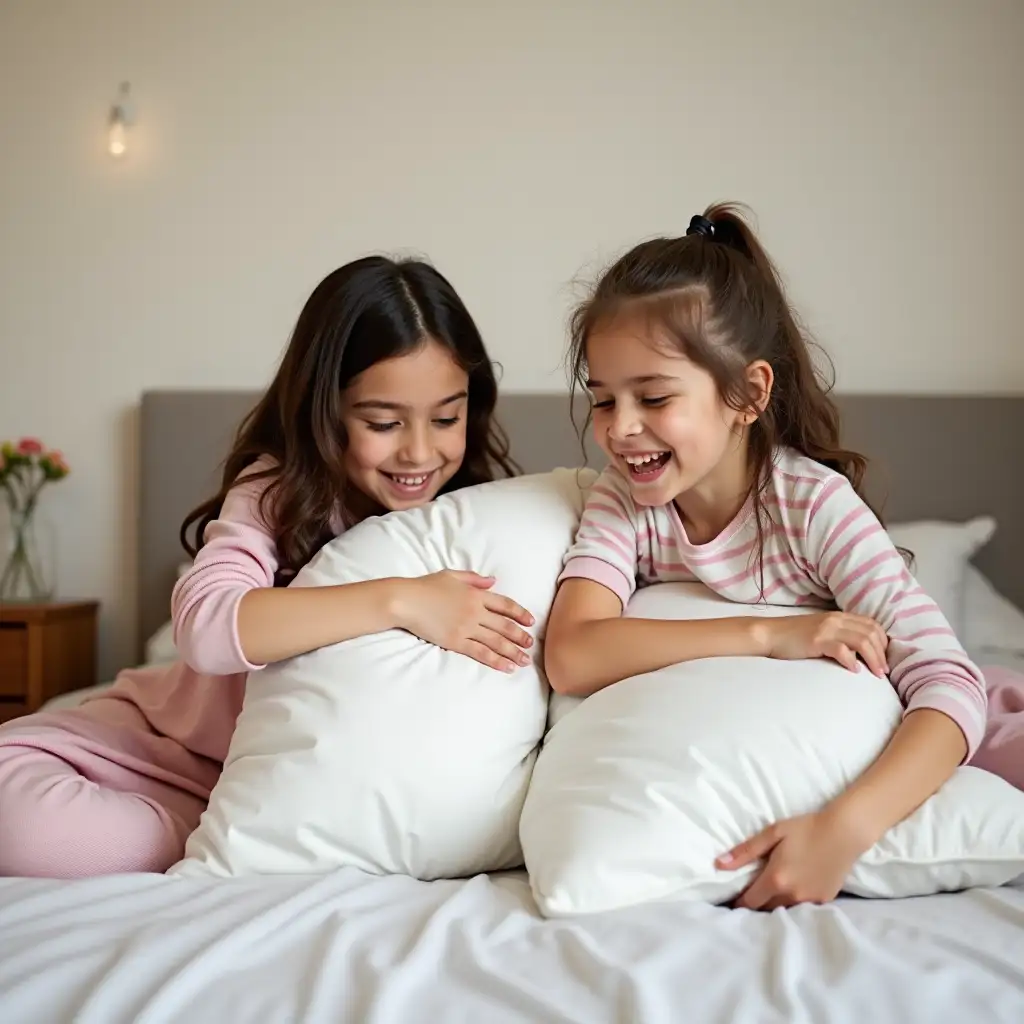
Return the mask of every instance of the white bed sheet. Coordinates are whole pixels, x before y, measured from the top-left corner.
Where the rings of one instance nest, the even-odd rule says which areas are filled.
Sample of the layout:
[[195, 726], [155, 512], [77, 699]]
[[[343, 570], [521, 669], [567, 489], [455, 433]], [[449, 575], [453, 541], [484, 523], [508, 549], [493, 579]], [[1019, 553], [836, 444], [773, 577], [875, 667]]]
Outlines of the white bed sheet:
[[1020, 1024], [1024, 1019], [1024, 889], [1010, 887], [902, 901], [840, 900], [830, 906], [762, 914], [696, 905], [653, 905], [572, 921], [545, 921], [538, 916], [522, 873], [427, 884], [401, 877], [375, 878], [348, 870], [316, 878], [262, 878], [222, 881], [130, 875], [75, 882], [0, 879], [0, 1019], [6, 1024], [203, 1024], [227, 1019], [234, 1024], [400, 1024], [621, 1022], [719, 1024], [866, 1024]]
[[[834, 905], [759, 915], [702, 906], [649, 906], [588, 919], [548, 922], [538, 916], [522, 873], [429, 884], [402, 878], [374, 878], [348, 871], [321, 878], [259, 878], [222, 882], [135, 875], [76, 882], [0, 879], [0, 1024], [170, 1024], [230, 1020], [234, 1024], [394, 1024], [612, 1022], [723, 1024], [821, 1022], [828, 1024], [1024, 1023], [1024, 886], [904, 901], [838, 900]], [[973, 650], [977, 664], [1001, 664], [1024, 674], [1024, 657], [1003, 651]]]

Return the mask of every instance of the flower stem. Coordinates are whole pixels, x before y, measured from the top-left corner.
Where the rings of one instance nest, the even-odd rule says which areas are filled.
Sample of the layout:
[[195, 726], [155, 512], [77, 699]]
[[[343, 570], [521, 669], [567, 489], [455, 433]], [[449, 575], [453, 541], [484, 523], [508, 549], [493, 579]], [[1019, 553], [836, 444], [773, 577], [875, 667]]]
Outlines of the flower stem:
[[28, 497], [24, 508], [11, 511], [11, 524], [13, 535], [13, 545], [0, 580], [0, 599], [16, 599], [22, 595], [21, 584], [25, 585], [29, 597], [34, 600], [40, 600], [46, 596], [46, 592], [41, 583], [30, 554], [29, 533], [38, 497], [38, 489]]

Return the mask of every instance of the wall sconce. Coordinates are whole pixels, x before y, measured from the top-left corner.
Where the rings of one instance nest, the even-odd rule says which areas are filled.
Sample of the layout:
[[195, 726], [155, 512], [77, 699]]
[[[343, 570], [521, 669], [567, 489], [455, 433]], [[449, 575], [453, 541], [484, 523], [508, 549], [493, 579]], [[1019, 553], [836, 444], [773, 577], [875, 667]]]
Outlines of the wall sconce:
[[117, 98], [111, 107], [109, 116], [108, 139], [108, 151], [115, 157], [123, 156], [127, 148], [127, 128], [135, 122], [130, 101], [130, 86], [128, 82], [123, 82], [120, 86]]

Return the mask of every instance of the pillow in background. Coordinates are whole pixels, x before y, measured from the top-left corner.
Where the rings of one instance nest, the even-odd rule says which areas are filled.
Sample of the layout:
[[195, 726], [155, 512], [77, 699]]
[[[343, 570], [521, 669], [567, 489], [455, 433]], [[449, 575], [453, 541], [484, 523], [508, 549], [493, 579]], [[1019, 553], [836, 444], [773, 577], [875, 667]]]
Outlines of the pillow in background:
[[[173, 621], [169, 620], [150, 636], [145, 645], [145, 665], [152, 665], [174, 662], [178, 660], [178, 653], [174, 639]], [[183, 562], [177, 566], [177, 579], [179, 580], [194, 567], [192, 562]]]
[[969, 652], [982, 651], [996, 651], [1016, 655], [1024, 655], [1024, 612], [998, 591], [991, 582], [976, 566], [968, 565], [965, 576], [964, 599], [964, 631], [963, 642]]
[[[534, 896], [543, 915], [551, 917], [599, 912], [655, 900], [731, 901], [752, 881], [758, 864], [733, 872], [716, 870], [715, 858], [774, 822], [817, 809], [841, 792], [879, 756], [902, 718], [902, 706], [891, 684], [865, 670], [855, 674], [828, 660], [781, 661], [759, 658], [717, 658], [694, 661], [628, 679], [597, 692], [557, 719], [538, 758], [521, 819], [521, 842]], [[965, 766], [912, 816], [892, 829], [854, 865], [845, 883], [846, 892], [869, 897], [899, 897], [1009, 882], [1024, 872], [1024, 794], [992, 774]], [[782, 615], [800, 612], [791, 608], [737, 605], [720, 598], [700, 584], [660, 584], [637, 591], [626, 609], [627, 617], [702, 618], [747, 614]]]
[[992, 537], [997, 526], [993, 517], [981, 516], [962, 523], [933, 520], [922, 520], [897, 524], [887, 527], [887, 532], [895, 545], [909, 550], [915, 558], [910, 571], [923, 589], [939, 606], [961, 643], [966, 646], [965, 631], [965, 593], [966, 573], [970, 560]]
[[[347, 865], [373, 873], [400, 873], [423, 879], [458, 877], [522, 865], [517, 825], [537, 749], [545, 729], [548, 689], [539, 667], [541, 644], [535, 644], [532, 664], [508, 675], [434, 646], [398, 629], [335, 644], [252, 674], [222, 774], [199, 825], [171, 874], [236, 876], [263, 873], [324, 873]], [[571, 546], [585, 497], [597, 473], [567, 469], [475, 486], [439, 498], [427, 506], [367, 520], [330, 543], [298, 574], [291, 586], [319, 586], [396, 576], [414, 577], [445, 569], [465, 569], [496, 577], [495, 590], [516, 600], [535, 615], [534, 638], [542, 636], [565, 551]]]
[[178, 660], [178, 653], [174, 639], [173, 622], [169, 620], [160, 627], [147, 641], [145, 647], [145, 666], [170, 663]]

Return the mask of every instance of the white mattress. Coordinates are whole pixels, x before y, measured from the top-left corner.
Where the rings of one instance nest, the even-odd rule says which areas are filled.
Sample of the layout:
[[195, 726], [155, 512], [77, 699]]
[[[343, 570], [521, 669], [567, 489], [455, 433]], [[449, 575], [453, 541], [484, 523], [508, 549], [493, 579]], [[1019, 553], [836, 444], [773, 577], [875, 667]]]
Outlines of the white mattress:
[[75, 882], [0, 880], [0, 1019], [6, 1024], [199, 1024], [224, 1020], [237, 1024], [449, 1024], [453, 1022], [720, 1024], [820, 1022], [858, 1024], [1020, 1024], [1024, 1019], [1024, 889], [1007, 888], [893, 902], [843, 899], [832, 905], [761, 914], [695, 905], [652, 905], [587, 919], [545, 922], [536, 914], [525, 879], [519, 873], [429, 884], [398, 877], [373, 879], [350, 870], [319, 878], [258, 878], [227, 882], [134, 875]]

